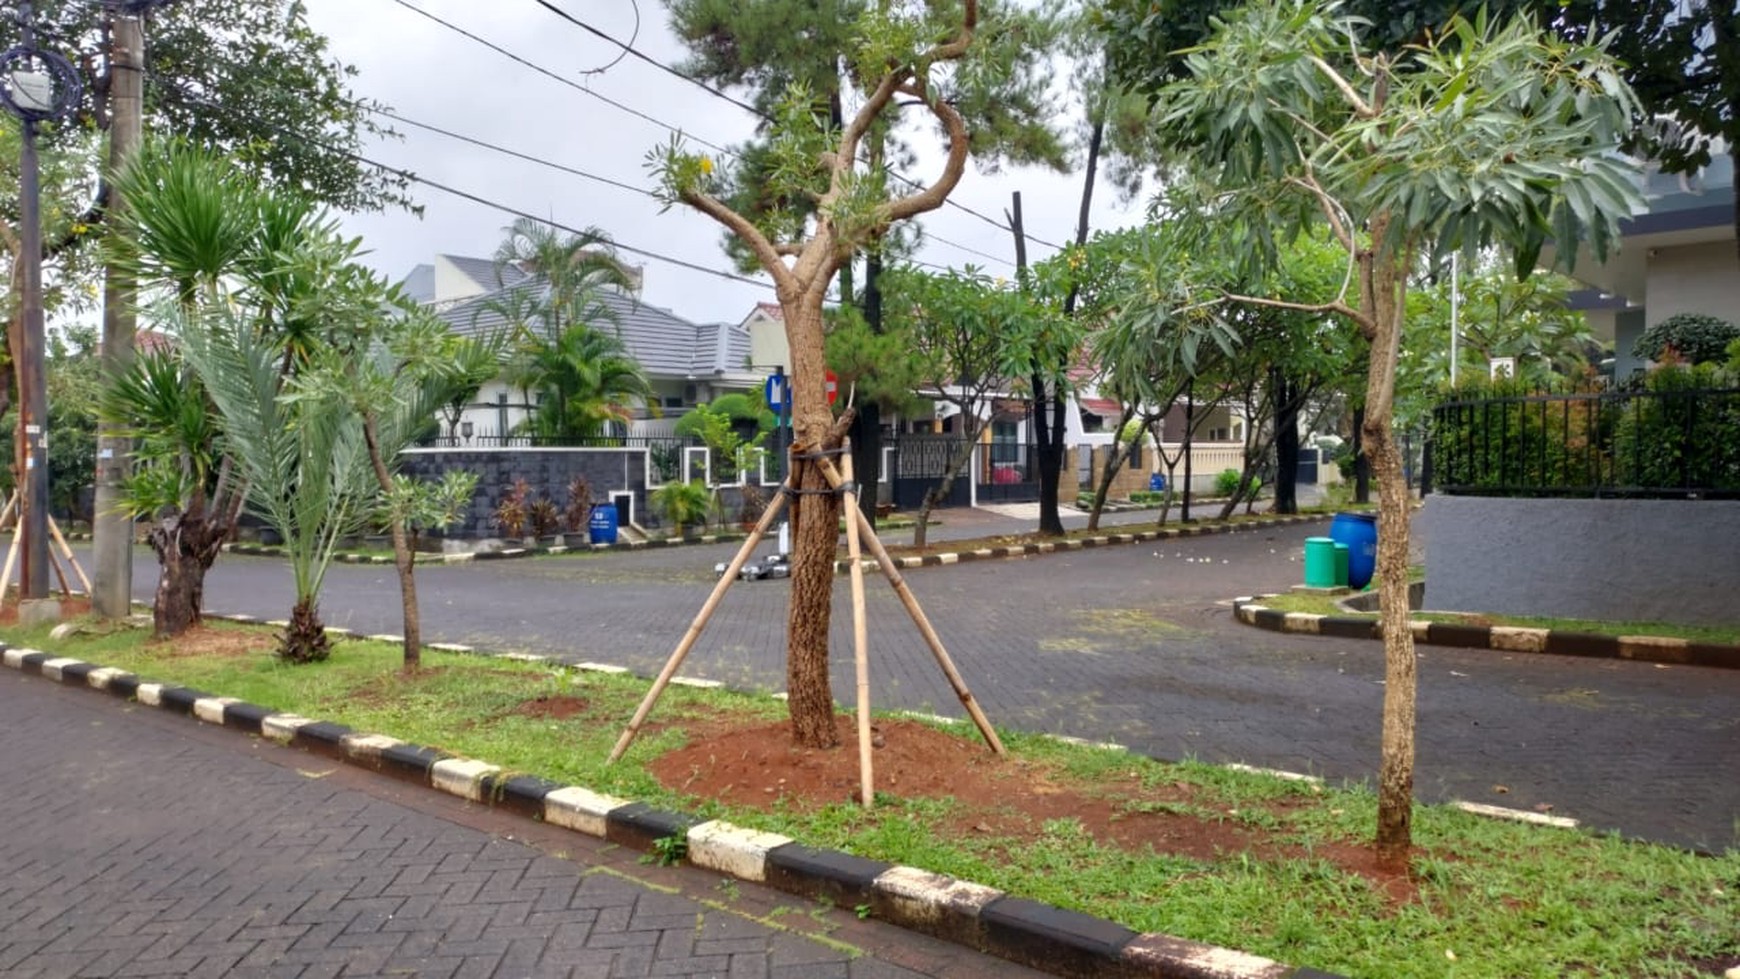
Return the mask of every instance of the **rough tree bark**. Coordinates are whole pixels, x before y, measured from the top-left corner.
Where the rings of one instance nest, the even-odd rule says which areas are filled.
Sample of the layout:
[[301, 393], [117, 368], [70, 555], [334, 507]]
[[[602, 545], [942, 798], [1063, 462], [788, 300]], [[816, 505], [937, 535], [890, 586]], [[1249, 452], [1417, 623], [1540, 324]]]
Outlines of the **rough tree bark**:
[[[414, 577], [415, 555], [403, 520], [394, 518], [391, 522], [391, 535], [394, 551], [394, 559], [401, 590], [403, 641], [402, 672], [415, 673], [420, 667], [420, 616]], [[379, 446], [376, 421], [372, 415], [364, 413], [363, 431], [372, 469], [383, 494], [392, 494], [392, 479]]]

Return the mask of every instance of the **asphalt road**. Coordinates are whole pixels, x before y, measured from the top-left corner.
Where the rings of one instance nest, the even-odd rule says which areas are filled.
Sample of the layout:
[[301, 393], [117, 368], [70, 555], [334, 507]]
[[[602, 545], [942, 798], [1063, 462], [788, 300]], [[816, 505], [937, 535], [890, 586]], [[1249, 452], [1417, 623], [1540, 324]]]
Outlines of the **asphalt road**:
[[[1383, 672], [1382, 646], [1375, 642], [1276, 634], [1236, 624], [1225, 601], [1234, 595], [1281, 590], [1299, 579], [1301, 541], [1324, 527], [1297, 527], [914, 570], [905, 574], [991, 720], [1015, 728], [1115, 741], [1158, 758], [1242, 762], [1352, 780], [1376, 780]], [[1740, 844], [1740, 671], [1421, 646], [1416, 791], [1424, 801], [1463, 799], [1525, 809], [1542, 808], [1636, 837], [1711, 849]], [[734, 544], [418, 568], [425, 639], [624, 665], [649, 676], [663, 664], [713, 586], [713, 564], [730, 558]], [[682, 671], [749, 689], [783, 689], [783, 637], [789, 582], [765, 581], [734, 585]], [[868, 582], [875, 706], [962, 713], [892, 591], [876, 576]], [[398, 585], [390, 567], [334, 565], [320, 607], [327, 623], [372, 633], [400, 631]], [[291, 573], [280, 559], [225, 555], [206, 583], [208, 609], [281, 619], [291, 606]], [[851, 698], [851, 629], [846, 577], [835, 583], [835, 697]], [[157, 573], [148, 551], [140, 554], [135, 593], [147, 602]]]

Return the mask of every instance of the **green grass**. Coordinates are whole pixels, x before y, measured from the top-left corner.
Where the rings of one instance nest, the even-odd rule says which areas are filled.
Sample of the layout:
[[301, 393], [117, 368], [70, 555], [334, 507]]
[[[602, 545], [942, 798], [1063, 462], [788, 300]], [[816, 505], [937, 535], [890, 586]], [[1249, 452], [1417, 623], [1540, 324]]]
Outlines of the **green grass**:
[[[1688, 961], [1740, 948], [1740, 851], [1713, 858], [1610, 838], [1489, 821], [1445, 808], [1419, 806], [1414, 816], [1420, 900], [1395, 907], [1364, 879], [1319, 856], [1328, 847], [1365, 843], [1375, 835], [1376, 799], [1363, 787], [1323, 788], [1194, 763], [1164, 764], [1126, 753], [1080, 748], [1016, 731], [1003, 734], [1013, 755], [1052, 772], [1053, 782], [1135, 786], [1125, 811], [1175, 812], [1223, 821], [1300, 850], [1298, 856], [1269, 859], [1234, 852], [1209, 860], [1123, 850], [1092, 838], [1075, 819], [1051, 820], [1036, 841], [968, 830], [978, 818], [953, 799], [881, 795], [873, 811], [843, 803], [811, 811], [732, 807], [665, 788], [645, 769], [649, 760], [686, 743], [693, 722], [723, 716], [745, 726], [783, 717], [784, 705], [763, 696], [673, 686], [622, 763], [606, 767], [605, 757], [648, 685], [642, 678], [571, 672], [555, 666], [429, 652], [422, 675], [400, 675], [398, 647], [364, 641], [343, 641], [326, 664], [288, 667], [265, 655], [176, 657], [125, 631], [51, 642], [43, 632], [16, 633], [8, 639], [163, 680], [385, 734], [560, 781], [793, 836], [807, 843], [930, 869], [1122, 922], [1140, 931], [1158, 931], [1356, 976], [1437, 977], [1697, 974]], [[584, 698], [586, 712], [559, 722], [515, 710], [534, 697]]]
[[[1740, 644], [1740, 626], [1705, 626], [1658, 622], [1590, 620], [1480, 613], [1428, 612], [1415, 611], [1409, 616], [1414, 619], [1437, 622], [1534, 628], [1617, 636], [1643, 635], [1685, 639], [1696, 642]], [[1377, 612], [1348, 611], [1339, 607], [1335, 597], [1305, 593], [1287, 593], [1262, 598], [1259, 604], [1279, 611], [1376, 619]]]

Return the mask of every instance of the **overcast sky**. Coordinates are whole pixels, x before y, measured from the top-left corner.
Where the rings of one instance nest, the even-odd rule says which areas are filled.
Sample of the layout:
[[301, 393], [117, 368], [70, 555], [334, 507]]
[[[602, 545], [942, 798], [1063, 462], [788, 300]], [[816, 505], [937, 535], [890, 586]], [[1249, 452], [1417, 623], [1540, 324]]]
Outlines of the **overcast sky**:
[[[571, 24], [531, 0], [306, 0], [312, 25], [330, 38], [334, 55], [360, 70], [351, 82], [355, 95], [384, 102], [405, 117], [649, 191], [653, 183], [643, 164], [648, 151], [671, 137], [667, 125], [699, 140], [727, 146], [749, 137], [754, 120], [747, 112], [633, 57]], [[620, 243], [725, 272], [731, 270], [720, 246], [722, 229], [710, 219], [680, 206], [661, 214], [658, 203], [645, 195], [554, 170], [394, 122], [405, 138], [365, 148], [365, 156], [507, 206], [574, 227], [599, 226]], [[411, 191], [426, 210], [422, 219], [403, 211], [348, 217], [347, 230], [363, 238], [374, 265], [397, 279], [438, 253], [489, 257], [513, 216], [422, 184]], [[970, 169], [952, 199], [1001, 222], [1013, 191], [1021, 191], [1028, 235], [1059, 244], [1073, 235], [1080, 178], [1021, 168], [987, 176]], [[773, 301], [773, 291], [629, 253], [646, 268], [644, 300], [698, 322], [740, 321], [757, 301]], [[962, 210], [946, 207], [921, 219], [928, 232], [993, 257], [989, 258], [932, 239], [917, 257], [950, 268], [972, 263], [999, 276], [1013, 271], [1013, 236]], [[557, 6], [614, 37], [626, 40], [635, 32], [635, 10], [629, 0], [554, 0]], [[659, 0], [641, 0], [637, 49], [667, 66], [683, 59]], [[588, 91], [546, 77], [412, 11], [420, 7]], [[1119, 207], [1104, 186], [1096, 193], [1095, 230], [1135, 222], [1140, 204]], [[650, 123], [587, 93], [602, 95], [659, 121]], [[936, 172], [934, 152], [909, 174], [915, 178]], [[1044, 258], [1052, 249], [1029, 242], [1029, 260]]]

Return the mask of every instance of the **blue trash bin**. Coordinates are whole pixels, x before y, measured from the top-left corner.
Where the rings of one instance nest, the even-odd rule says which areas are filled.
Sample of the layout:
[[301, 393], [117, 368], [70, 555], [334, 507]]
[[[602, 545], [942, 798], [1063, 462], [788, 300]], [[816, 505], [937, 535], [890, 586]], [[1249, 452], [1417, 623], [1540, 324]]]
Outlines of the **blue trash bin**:
[[595, 505], [591, 512], [588, 527], [590, 543], [595, 544], [616, 544], [618, 536], [618, 515], [616, 505], [607, 503]]
[[1163, 492], [1165, 489], [1165, 475], [1157, 472], [1150, 475], [1148, 489], [1153, 492]]
[[1375, 551], [1377, 540], [1376, 518], [1369, 513], [1339, 513], [1333, 518], [1329, 533], [1330, 539], [1348, 545], [1348, 586], [1356, 590], [1364, 588], [1371, 580], [1375, 567]]

